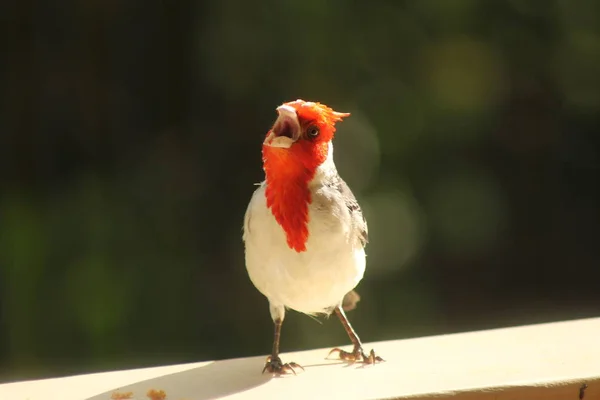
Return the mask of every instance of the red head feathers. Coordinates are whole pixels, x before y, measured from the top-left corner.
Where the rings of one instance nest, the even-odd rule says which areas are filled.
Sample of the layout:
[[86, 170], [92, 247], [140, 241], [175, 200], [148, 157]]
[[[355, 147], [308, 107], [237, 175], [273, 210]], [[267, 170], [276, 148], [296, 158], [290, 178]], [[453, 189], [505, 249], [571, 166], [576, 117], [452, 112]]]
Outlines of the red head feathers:
[[330, 144], [335, 132], [335, 123], [351, 114], [337, 112], [322, 104], [297, 100], [292, 102], [285, 103], [277, 108], [279, 115], [272, 128], [268, 133], [263, 144], [263, 161], [267, 185], [266, 192], [267, 204], [277, 221], [285, 231], [289, 247], [299, 252], [306, 250], [306, 242], [308, 238], [308, 205], [312, 201], [308, 184], [315, 175], [317, 169], [327, 158]]

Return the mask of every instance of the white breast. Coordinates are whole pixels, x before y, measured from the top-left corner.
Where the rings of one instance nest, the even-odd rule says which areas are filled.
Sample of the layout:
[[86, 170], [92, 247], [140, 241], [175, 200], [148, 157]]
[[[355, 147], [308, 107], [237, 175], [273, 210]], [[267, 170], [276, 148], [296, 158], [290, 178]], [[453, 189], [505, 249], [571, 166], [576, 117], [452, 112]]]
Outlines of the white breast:
[[341, 302], [344, 295], [355, 287], [363, 277], [365, 266], [365, 254], [363, 246], [351, 230], [349, 211], [334, 189], [326, 186], [317, 186], [312, 192], [312, 202], [309, 207], [309, 235], [305, 252], [298, 253], [288, 247], [285, 234], [266, 205], [264, 182], [255, 192], [247, 210], [244, 227], [244, 233], [246, 264], [250, 278], [259, 291], [269, 299], [272, 307], [284, 306], [306, 314], [324, 313]]

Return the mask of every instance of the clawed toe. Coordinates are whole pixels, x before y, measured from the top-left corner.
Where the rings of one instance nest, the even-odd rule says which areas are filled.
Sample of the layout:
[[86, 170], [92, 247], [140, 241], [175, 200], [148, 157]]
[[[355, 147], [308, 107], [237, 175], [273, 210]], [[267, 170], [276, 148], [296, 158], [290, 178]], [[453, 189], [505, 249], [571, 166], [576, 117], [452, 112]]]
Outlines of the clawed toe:
[[361, 356], [359, 353], [357, 354], [353, 352], [351, 353], [343, 350], [339, 348], [333, 348], [329, 353], [327, 357], [328, 358], [330, 358], [332, 354], [338, 353], [337, 354], [339, 359], [346, 361], [355, 362], [360, 360]]
[[269, 356], [267, 359], [263, 372], [267, 371], [267, 372], [279, 375], [293, 373], [295, 376], [296, 374], [295, 368], [301, 368], [304, 372], [304, 368], [300, 365], [294, 362], [290, 362], [284, 364], [279, 357], [275, 357]]
[[371, 349], [371, 350], [368, 356], [367, 356], [363, 353], [362, 352], [363, 362], [366, 364], [374, 364], [378, 362], [384, 362], [385, 360], [379, 356], [376, 355], [374, 349]]
[[346, 361], [353, 362], [362, 362], [365, 364], [374, 364], [378, 362], [386, 361], [380, 357], [376, 355], [373, 349], [370, 351], [369, 355], [366, 355], [361, 347], [355, 347], [352, 352], [348, 352], [343, 350], [339, 348], [335, 348], [330, 351], [327, 357], [328, 358], [333, 354], [337, 352], [339, 359]]

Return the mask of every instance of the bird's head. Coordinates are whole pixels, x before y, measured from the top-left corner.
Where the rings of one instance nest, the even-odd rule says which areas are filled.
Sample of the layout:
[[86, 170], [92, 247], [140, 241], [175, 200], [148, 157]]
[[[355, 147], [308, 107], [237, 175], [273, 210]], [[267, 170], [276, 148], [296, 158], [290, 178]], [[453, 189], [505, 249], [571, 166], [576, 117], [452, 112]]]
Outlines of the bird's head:
[[324, 105], [319, 103], [296, 100], [277, 107], [278, 117], [267, 134], [263, 144], [262, 153], [267, 185], [266, 192], [267, 205], [285, 232], [289, 247], [298, 252], [305, 251], [309, 234], [308, 227], [308, 205], [312, 202], [311, 193], [308, 187], [309, 183], [315, 176], [317, 169], [327, 160], [335, 130], [335, 123], [350, 115], [346, 113], [339, 113]]
[[351, 114], [337, 112], [322, 104], [300, 100], [296, 100], [277, 107], [278, 116], [272, 128], [268, 132], [263, 144], [263, 160], [266, 165], [273, 161], [277, 164], [282, 164], [283, 170], [278, 172], [292, 174], [304, 170], [313, 171], [327, 159], [330, 143], [334, 136], [336, 123]]

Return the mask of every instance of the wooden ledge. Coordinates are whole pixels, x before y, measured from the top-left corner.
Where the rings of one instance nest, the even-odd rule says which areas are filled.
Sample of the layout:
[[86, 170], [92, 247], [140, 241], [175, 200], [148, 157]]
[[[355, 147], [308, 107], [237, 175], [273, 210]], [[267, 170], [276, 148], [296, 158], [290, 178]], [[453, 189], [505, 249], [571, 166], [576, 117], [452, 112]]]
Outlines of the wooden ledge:
[[147, 399], [148, 390], [164, 391], [167, 400], [197, 400], [223, 398], [234, 399], [268, 399], [272, 398], [297, 399], [387, 399], [534, 400], [539, 399], [578, 400], [583, 382], [588, 385], [583, 394], [585, 400], [600, 399], [600, 318], [581, 320], [405, 340], [370, 343], [366, 348], [374, 347], [387, 362], [369, 367], [350, 366], [334, 361], [324, 361], [328, 349], [282, 354], [283, 361], [294, 361], [306, 367], [299, 375], [274, 378], [261, 372], [265, 357], [256, 357], [84, 375], [0, 385], [0, 400], [110, 400], [115, 391], [124, 396], [131, 391], [130, 399]]

